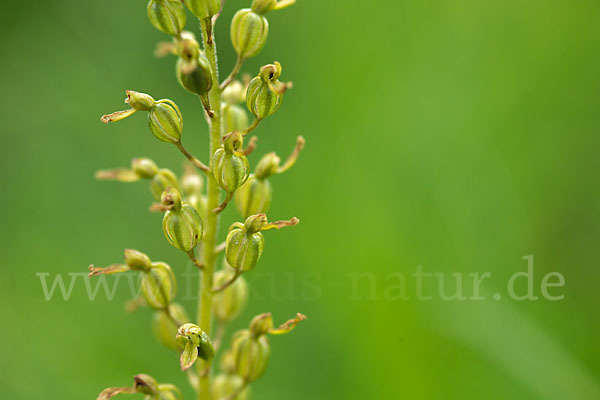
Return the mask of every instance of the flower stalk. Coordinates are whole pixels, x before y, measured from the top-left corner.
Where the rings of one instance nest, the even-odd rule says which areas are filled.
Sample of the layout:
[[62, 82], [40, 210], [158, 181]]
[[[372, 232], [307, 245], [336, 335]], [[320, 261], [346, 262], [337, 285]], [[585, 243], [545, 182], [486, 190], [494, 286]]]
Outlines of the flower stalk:
[[[224, 2], [220, 0], [150, 0], [146, 9], [152, 26], [171, 37], [171, 42], [159, 44], [157, 53], [161, 56], [172, 54], [177, 56], [175, 76], [180, 85], [201, 100], [197, 112], [203, 113], [209, 127], [209, 147], [208, 162], [203, 162], [182, 145], [183, 117], [176, 103], [169, 99], [156, 100], [149, 94], [128, 90], [126, 102], [131, 108], [102, 116], [102, 123], [117, 122], [138, 112], [145, 116], [149, 130], [158, 141], [175, 145], [188, 161], [180, 179], [171, 169], [160, 168], [149, 158], [134, 158], [130, 167], [98, 171], [95, 178], [128, 183], [148, 181], [154, 202], [149, 210], [163, 213], [162, 230], [167, 241], [197, 267], [201, 275], [196, 316], [191, 319], [182, 305], [175, 301], [177, 282], [172, 268], [164, 262], [152, 261], [148, 255], [135, 250], [125, 250], [125, 263], [101, 268], [90, 266], [89, 278], [135, 271], [140, 275], [141, 295], [127, 303], [131, 313], [146, 306], [153, 309], [152, 330], [159, 343], [179, 353], [181, 371], [185, 372], [198, 400], [243, 400], [248, 398], [251, 383], [262, 376], [267, 367], [271, 349], [267, 336], [287, 333], [305, 318], [302, 313], [275, 329], [270, 312], [254, 317], [248, 329], [236, 332], [228, 348], [221, 351], [226, 326], [243, 312], [250, 295], [244, 275], [255, 268], [263, 252], [265, 239], [262, 232], [297, 225], [299, 218], [269, 222], [266, 213], [271, 202], [272, 187], [266, 178], [286, 171], [295, 164], [304, 145], [304, 139], [300, 136], [292, 153], [282, 165], [274, 152], [264, 155], [251, 175], [247, 156], [256, 150], [257, 136], [251, 136], [244, 148], [244, 136], [258, 128], [259, 124], [278, 110], [283, 100], [283, 94], [292, 84], [279, 81], [283, 67], [277, 62], [263, 66], [253, 80], [236, 80], [246, 58], [258, 56], [268, 36], [267, 12], [290, 7], [296, 0], [252, 0], [252, 6], [238, 11], [231, 24], [232, 44], [237, 53], [237, 62], [223, 83], [219, 82], [217, 46], [214, 27]], [[152, 400], [181, 398], [181, 390], [170, 384], [161, 384], [149, 375], [139, 374], [134, 377], [134, 387], [109, 387], [100, 394], [99, 399], [108, 399], [118, 395], [139, 393]], [[234, 197], [241, 217], [225, 233], [219, 232], [220, 214]], [[197, 17], [200, 25], [201, 41], [191, 32], [185, 30], [186, 8]], [[220, 373], [215, 375], [215, 360], [221, 354]], [[250, 126], [244, 104], [255, 119]], [[217, 270], [217, 257], [223, 257], [222, 267]]]
[[[207, 193], [208, 199], [205, 235], [203, 239], [204, 265], [200, 287], [197, 321], [199, 326], [210, 336], [211, 332], [212, 290], [216, 256], [215, 252], [219, 215], [213, 211], [219, 206], [220, 189], [212, 173], [208, 178], [208, 186]], [[214, 33], [211, 19], [200, 19], [206, 56], [212, 71], [213, 84], [209, 93], [209, 98], [212, 104], [221, 104], [221, 91], [219, 84], [216, 44], [213, 37]], [[215, 107], [214, 113], [210, 121], [210, 144], [209, 157], [211, 157], [221, 145], [221, 128], [222, 118], [221, 107]], [[198, 363], [197, 370], [199, 378], [197, 395], [199, 400], [210, 398], [210, 374], [203, 374], [203, 370], [211, 368], [211, 359]]]

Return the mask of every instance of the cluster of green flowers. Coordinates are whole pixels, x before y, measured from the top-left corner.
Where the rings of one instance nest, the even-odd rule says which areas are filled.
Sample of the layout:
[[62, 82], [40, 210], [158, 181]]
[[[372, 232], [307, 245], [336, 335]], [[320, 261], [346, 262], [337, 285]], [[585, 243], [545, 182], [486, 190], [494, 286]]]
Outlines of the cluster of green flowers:
[[[175, 302], [176, 280], [172, 268], [164, 262], [154, 262], [143, 252], [126, 249], [124, 263], [101, 268], [90, 266], [90, 276], [132, 271], [140, 274], [141, 297], [133, 302], [154, 309], [152, 329], [159, 343], [180, 353], [180, 368], [186, 371], [201, 400], [243, 400], [249, 397], [249, 384], [263, 375], [269, 361], [270, 347], [266, 336], [287, 333], [305, 318], [302, 313], [275, 329], [270, 312], [252, 318], [248, 329], [234, 333], [230, 347], [221, 353], [221, 373], [212, 380], [212, 361], [220, 348], [224, 327], [242, 313], [248, 300], [248, 285], [242, 275], [254, 269], [264, 250], [264, 231], [298, 224], [298, 219], [270, 222], [267, 217], [273, 194], [270, 177], [284, 172], [294, 165], [304, 145], [304, 138], [298, 137], [294, 149], [285, 162], [272, 152], [262, 157], [252, 173], [247, 156], [256, 148], [256, 136], [244, 147], [244, 139], [281, 106], [284, 94], [292, 85], [280, 81], [282, 66], [277, 62], [263, 66], [255, 77], [243, 83], [235, 79], [245, 60], [259, 54], [265, 44], [270, 29], [266, 14], [292, 5], [296, 0], [253, 0], [251, 6], [236, 13], [231, 24], [231, 40], [238, 57], [231, 75], [219, 83], [214, 42], [214, 27], [222, 6], [221, 0], [150, 0], [147, 6], [148, 17], [153, 26], [172, 37], [172, 41], [158, 44], [156, 55], [174, 54], [177, 58], [175, 69], [176, 81], [189, 92], [198, 96], [210, 129], [211, 145], [209, 163], [204, 163], [190, 153], [182, 143], [183, 117], [176, 103], [169, 99], [156, 100], [149, 94], [128, 90], [126, 101], [131, 108], [102, 116], [104, 123], [119, 121], [138, 112], [146, 112], [150, 132], [160, 141], [174, 145], [189, 161], [181, 178], [170, 169], [160, 168], [149, 158], [134, 158], [130, 167], [99, 171], [96, 175], [98, 179], [131, 182], [147, 180], [154, 200], [150, 210], [163, 213], [162, 230], [168, 242], [187, 256], [202, 273], [199, 319], [194, 324], [181, 304]], [[108, 399], [118, 394], [142, 393], [147, 399], [173, 399], [181, 397], [179, 389], [170, 384], [158, 384], [154, 378], [144, 374], [134, 377], [134, 387], [115, 387], [104, 390], [97, 399]], [[223, 244], [216, 244], [219, 213], [227, 207], [232, 199], [243, 220], [232, 224]], [[187, 8], [199, 20], [202, 28], [202, 46], [193, 33], [185, 30]], [[215, 272], [215, 258], [219, 252], [224, 252], [223, 267]], [[254, 119], [251, 124], [246, 110], [240, 105], [244, 103]], [[198, 366], [196, 375], [188, 370], [194, 363]], [[217, 328], [212, 335], [211, 322], [214, 318]]]

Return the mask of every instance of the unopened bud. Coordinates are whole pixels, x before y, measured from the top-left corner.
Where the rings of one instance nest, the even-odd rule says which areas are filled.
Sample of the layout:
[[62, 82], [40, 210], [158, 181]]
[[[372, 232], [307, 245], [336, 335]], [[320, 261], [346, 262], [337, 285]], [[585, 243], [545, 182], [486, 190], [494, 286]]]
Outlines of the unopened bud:
[[267, 218], [265, 214], [256, 214], [258, 215], [253, 215], [249, 217], [245, 220], [243, 230], [248, 234], [260, 233], [264, 226], [268, 224]]
[[134, 387], [137, 393], [139, 393], [152, 396], [156, 396], [158, 393], [158, 384], [156, 380], [152, 377], [146, 374], [139, 374], [134, 377]]
[[150, 110], [148, 121], [149, 127], [154, 136], [161, 141], [169, 143], [177, 143], [180, 141], [183, 127], [183, 122], [181, 114], [176, 104], [169, 100], [158, 100]]
[[267, 39], [269, 28], [269, 24], [266, 18], [250, 9], [246, 8], [238, 11], [233, 18], [230, 31], [232, 44], [236, 52], [241, 59], [246, 59], [258, 55], [263, 48]]
[[163, 193], [162, 200], [163, 205], [173, 207], [165, 212], [162, 224], [164, 234], [171, 245], [185, 252], [188, 252], [196, 247], [203, 234], [203, 227], [201, 218], [197, 210], [189, 204], [181, 203], [181, 198], [179, 194], [176, 190], [172, 189]]
[[179, 39], [175, 41], [175, 47], [171, 49], [173, 53], [179, 56], [186, 62], [184, 70], [188, 72], [196, 67], [195, 62], [197, 58], [201, 53], [200, 44], [193, 33], [189, 31], [183, 31]]
[[289, 6], [293, 5], [297, 0], [279, 0], [281, 1], [273, 0], [253, 0], [252, 5], [252, 10], [259, 14], [264, 14], [270, 11], [282, 9]]
[[180, 0], [150, 0], [147, 6], [148, 17], [153, 26], [165, 33], [171, 35], [176, 36], [180, 34], [184, 27], [186, 22], [186, 15], [185, 10]]
[[195, 208], [198, 212], [201, 217], [206, 215], [206, 213], [208, 210], [208, 202], [206, 196], [200, 195], [192, 195], [185, 198], [186, 203]]
[[125, 102], [129, 104], [134, 110], [139, 111], [149, 111], [155, 105], [155, 100], [150, 95], [130, 90], [126, 90], [127, 97]]
[[133, 387], [111, 387], [104, 390], [98, 395], [97, 400], [108, 400], [120, 394], [144, 394], [144, 399], [151, 400], [175, 400], [180, 398], [181, 392], [177, 387], [171, 384], [160, 384], [152, 377], [146, 374], [139, 374], [134, 377], [134, 383]]
[[249, 164], [247, 158], [241, 151], [243, 144], [243, 140], [242, 135], [238, 132], [233, 132], [224, 139], [224, 146], [215, 152], [211, 160], [213, 174], [219, 186], [229, 193], [232, 193], [248, 179], [249, 175]]
[[158, 172], [158, 168], [155, 162], [148, 158], [136, 158], [132, 160], [132, 169], [137, 176], [142, 179], [152, 179]]
[[252, 215], [263, 213], [266, 213], [270, 207], [272, 199], [272, 188], [271, 183], [267, 180], [262, 180], [253, 175], [235, 192], [235, 204], [242, 217], [247, 218]]
[[161, 204], [168, 208], [176, 211], [180, 211], [182, 206], [182, 199], [180, 194], [178, 190], [171, 187], [168, 187], [161, 195]]
[[223, 101], [227, 104], [235, 104], [243, 102], [245, 99], [245, 88], [239, 80], [235, 80], [228, 85], [223, 91], [222, 95]]
[[271, 313], [266, 313], [255, 316], [250, 323], [250, 331], [255, 337], [259, 337], [268, 333], [274, 328], [274, 325]]
[[248, 116], [246, 112], [243, 108], [236, 104], [225, 104], [223, 107], [223, 126], [224, 132], [228, 133], [235, 131], [241, 132], [247, 129], [249, 125]]
[[279, 79], [282, 69], [280, 63], [274, 61], [274, 64], [270, 64], [262, 67], [259, 75], [252, 79], [248, 87], [246, 97], [246, 103], [249, 110], [254, 114], [257, 119], [263, 119], [274, 113], [281, 105], [283, 98], [283, 94], [290, 84], [281, 83]]
[[[228, 323], [239, 315], [246, 306], [248, 298], [248, 286], [245, 279], [240, 275], [230, 286], [214, 295], [213, 309], [217, 319], [224, 323]], [[214, 286], [219, 287], [228, 282], [234, 277], [235, 273], [232, 269], [223, 269], [216, 272], [214, 278]]]
[[230, 231], [226, 239], [226, 257], [227, 261], [234, 269], [246, 272], [254, 268], [261, 256], [264, 248], [264, 238], [261, 232], [256, 232], [250, 233], [245, 229], [241, 229], [237, 228]]
[[260, 160], [255, 169], [255, 174], [258, 179], [263, 180], [268, 178], [274, 174], [278, 171], [281, 159], [273, 152], [267, 154]]
[[100, 180], [113, 180], [121, 182], [135, 182], [141, 179], [149, 179], [153, 177], [158, 170], [157, 166], [152, 160], [145, 158], [137, 158], [132, 160], [131, 169], [123, 168], [118, 168], [106, 170], [100, 170], [96, 172], [95, 177]]
[[179, 394], [179, 392], [174, 392], [170, 390], [160, 390], [159, 393], [159, 397], [156, 399], [161, 400], [180, 400], [181, 398]]
[[106, 123], [118, 121], [128, 117], [138, 111], [149, 111], [148, 124], [151, 131], [156, 138], [164, 142], [173, 143], [179, 143], [183, 127], [183, 122], [181, 114], [177, 106], [173, 101], [166, 99], [155, 101], [151, 96], [146, 94], [128, 90], [126, 102], [130, 104], [131, 109], [108, 114], [101, 117], [102, 122]]
[[183, 0], [184, 3], [197, 18], [203, 19], [210, 18], [215, 15], [218, 14], [221, 8], [221, 0]]
[[202, 194], [204, 186], [204, 181], [203, 177], [199, 174], [188, 164], [186, 168], [185, 172], [181, 179], [181, 186], [182, 192], [185, 196], [189, 196], [198, 195]]
[[271, 0], [254, 0], [251, 7], [240, 10], [234, 15], [231, 26], [231, 39], [234, 48], [241, 59], [253, 57], [260, 53], [266, 42], [269, 29], [269, 25], [268, 21], [264, 15], [268, 12], [274, 10], [282, 9], [295, 3], [295, 0], [283, 0], [279, 1]]
[[142, 271], [150, 269], [152, 267], [152, 263], [149, 257], [145, 254], [136, 250], [130, 249], [125, 249], [125, 262], [131, 269], [136, 270], [142, 270]]
[[247, 382], [252, 382], [259, 378], [263, 375], [267, 368], [270, 356], [270, 347], [266, 336], [255, 337], [247, 330], [239, 332], [234, 338], [232, 348], [235, 360], [236, 373]]
[[152, 178], [150, 186], [151, 191], [153, 196], [155, 200], [160, 201], [162, 193], [168, 188], [178, 189], [179, 185], [177, 178], [171, 170], [167, 169], [160, 169], [156, 175]]
[[141, 291], [148, 305], [155, 309], [165, 309], [175, 296], [176, 290], [176, 284], [175, 277], [170, 267], [164, 263], [159, 262], [151, 264], [153, 267], [143, 273], [141, 283]]
[[214, 400], [226, 399], [231, 400], [248, 400], [250, 397], [250, 387], [242, 388], [245, 384], [244, 380], [240, 376], [232, 374], [220, 374], [215, 378], [212, 389]]
[[208, 98], [208, 93], [212, 87], [213, 79], [210, 64], [207, 58], [203, 54], [199, 54], [196, 58], [188, 61], [181, 57], [177, 60], [176, 70], [177, 78], [180, 84], [189, 92], [199, 95], [204, 106], [208, 113], [210, 110], [210, 104]]
[[295, 217], [287, 221], [268, 222], [267, 218], [265, 214], [257, 214], [247, 218], [243, 224], [237, 223], [233, 225], [226, 239], [226, 248], [225, 253], [226, 259], [230, 266], [239, 271], [246, 272], [254, 268], [261, 255], [264, 248], [264, 238], [261, 231], [272, 229], [279, 229], [286, 226], [292, 226], [298, 224], [299, 220]]
[[104, 115], [101, 117], [101, 121], [105, 123], [114, 122], [122, 120], [132, 115], [138, 111], [149, 111], [154, 104], [155, 104], [155, 100], [149, 95], [129, 90], [126, 91], [127, 97], [124, 102], [130, 104], [131, 108], [127, 110], [119, 111]]

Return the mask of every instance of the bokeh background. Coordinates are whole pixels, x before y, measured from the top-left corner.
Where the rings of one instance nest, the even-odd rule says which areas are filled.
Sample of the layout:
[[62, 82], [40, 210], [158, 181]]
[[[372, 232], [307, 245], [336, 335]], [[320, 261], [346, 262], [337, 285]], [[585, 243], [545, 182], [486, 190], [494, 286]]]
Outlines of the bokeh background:
[[[336, 1], [300, 0], [294, 7], [269, 15], [271, 30], [266, 49], [243, 69], [254, 74], [259, 66], [278, 59], [284, 66], [284, 79], [295, 82], [280, 111], [261, 125], [259, 147], [251, 162], [267, 151], [288, 155], [298, 134], [305, 135], [308, 144], [298, 164], [286, 174], [272, 178], [276, 196], [270, 214], [273, 219], [301, 217], [299, 227], [266, 234], [267, 249], [251, 280], [253, 299], [229, 332], [244, 327], [254, 314], [272, 310], [277, 323], [301, 311], [310, 318], [288, 336], [272, 338], [273, 357], [267, 375], [253, 386], [255, 399], [600, 399], [599, 305], [600, 209], [598, 176], [600, 140], [600, 3], [592, 0], [509, 0], [497, 3], [477, 0], [422, 0]], [[151, 136], [141, 114], [109, 127], [100, 123], [99, 116], [122, 108], [125, 88], [176, 100], [185, 118], [184, 142], [206, 160], [207, 132], [197, 100], [175, 84], [172, 58], [154, 59], [154, 46], [165, 37], [147, 22], [144, 1], [49, 1], [9, 2], [3, 5], [0, 41], [0, 106], [2, 206], [0, 289], [0, 386], [3, 399], [93, 399], [104, 387], [129, 385], [134, 374], [144, 372], [183, 388], [186, 398], [194, 398], [178, 368], [177, 356], [156, 344], [149, 327], [150, 310], [127, 314], [122, 306], [130, 297], [127, 285], [120, 285], [112, 302], [101, 294], [90, 302], [82, 277], [77, 278], [68, 302], [57, 294], [46, 302], [38, 273], [65, 274], [86, 271], [88, 264], [107, 265], [121, 260], [124, 247], [137, 248], [171, 264], [181, 276], [189, 265], [162, 237], [159, 215], [149, 213], [150, 196], [145, 183], [123, 184], [93, 180], [97, 169], [128, 165], [132, 157], [147, 156], [181, 173], [181, 155]], [[484, 301], [442, 301], [431, 277], [423, 290], [434, 299], [417, 301], [411, 275], [420, 264], [425, 272], [463, 273], [465, 294], [470, 295], [468, 273], [492, 273], [480, 288]], [[556, 270], [565, 276], [565, 287], [550, 290], [564, 300], [515, 301], [505, 296], [508, 277], [527, 268], [526, 255], [534, 255], [533, 289], [538, 297], [543, 275]], [[235, 62], [228, 32], [231, 15], [251, 1], [228, 0], [216, 31], [223, 75]], [[408, 300], [398, 299], [398, 273], [405, 275]], [[195, 305], [180, 286], [179, 299], [192, 311]], [[239, 218], [232, 206], [225, 214], [226, 224]], [[527, 289], [522, 279], [516, 287], [521, 294]], [[189, 29], [198, 30], [189, 18]]]

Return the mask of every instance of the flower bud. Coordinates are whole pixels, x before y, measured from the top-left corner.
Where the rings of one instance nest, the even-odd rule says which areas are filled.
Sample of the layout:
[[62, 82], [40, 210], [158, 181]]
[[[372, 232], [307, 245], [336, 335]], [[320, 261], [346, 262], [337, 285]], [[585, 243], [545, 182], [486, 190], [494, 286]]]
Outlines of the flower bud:
[[158, 168], [155, 162], [148, 158], [136, 158], [132, 160], [132, 169], [137, 176], [142, 179], [152, 179], [158, 172]]
[[195, 64], [197, 57], [201, 54], [200, 45], [196, 38], [195, 34], [189, 31], [183, 31], [179, 39], [175, 40], [174, 47], [170, 47], [169, 50], [174, 54], [184, 59], [187, 64], [183, 67], [186, 72], [190, 70], [195, 68]]
[[182, 398], [177, 394], [173, 392], [170, 390], [161, 390], [160, 392], [159, 390], [159, 395], [158, 400], [178, 400]]
[[[228, 399], [233, 400], [248, 400], [250, 397], [250, 387], [242, 388], [245, 384], [244, 380], [239, 376], [232, 374], [219, 374], [215, 379], [212, 387], [213, 397], [214, 400]], [[237, 394], [234, 397], [230, 397], [235, 394]]]
[[122, 111], [118, 111], [101, 117], [101, 121], [105, 123], [119, 121], [128, 117], [138, 111], [149, 111], [148, 120], [149, 128], [156, 138], [162, 141], [174, 144], [180, 142], [183, 126], [183, 122], [181, 114], [176, 104], [172, 101], [168, 99], [164, 99], [156, 101], [150, 96], [146, 94], [128, 90], [125, 102], [130, 104], [131, 109]]
[[249, 234], [259, 233], [264, 226], [268, 224], [267, 218], [265, 214], [256, 214], [258, 215], [253, 215], [249, 217], [245, 220], [243, 229]]
[[230, 33], [233, 46], [236, 52], [241, 59], [245, 59], [253, 57], [259, 54], [266, 42], [268, 34], [269, 26], [267, 19], [262, 15], [260, 15], [250, 9], [240, 9], [234, 16], [232, 21]]
[[[178, 351], [179, 347], [176, 341], [176, 335], [178, 330], [178, 326], [167, 314], [165, 310], [158, 310], [153, 314], [152, 326], [155, 336], [160, 343], [173, 350]], [[183, 306], [177, 303], [171, 303], [169, 306], [169, 311], [174, 319], [178, 321], [188, 321], [189, 318]]]
[[204, 187], [204, 180], [202, 176], [198, 174], [191, 164], [186, 164], [185, 172], [181, 179], [182, 192], [185, 196], [183, 201], [196, 209], [201, 217], [201, 218], [206, 215], [207, 205], [206, 197], [202, 195]]
[[210, 64], [207, 58], [203, 54], [199, 54], [195, 59], [188, 61], [181, 57], [177, 60], [176, 69], [177, 78], [182, 87], [192, 93], [199, 95], [204, 106], [208, 113], [210, 114], [210, 104], [208, 99], [208, 95], [213, 83], [213, 79]]
[[161, 204], [166, 207], [167, 207], [176, 211], [180, 211], [182, 206], [182, 200], [179, 191], [173, 188], [169, 187], [161, 194]]
[[131, 269], [136, 270], [148, 270], [152, 267], [152, 263], [149, 257], [145, 254], [136, 250], [130, 249], [125, 249], [125, 262]]
[[261, 377], [267, 368], [270, 356], [270, 347], [266, 336], [255, 337], [247, 330], [238, 332], [235, 336], [232, 347], [235, 360], [236, 373], [247, 382], [252, 382]]
[[180, 0], [150, 0], [147, 6], [148, 17], [153, 26], [159, 30], [169, 35], [178, 36], [184, 28], [186, 21], [186, 17], [185, 10]]
[[234, 223], [226, 239], [226, 248], [225, 253], [226, 259], [230, 266], [238, 271], [246, 272], [254, 268], [261, 255], [264, 248], [264, 238], [261, 231], [272, 229], [279, 229], [286, 226], [293, 226], [299, 223], [298, 219], [294, 217], [288, 221], [284, 221], [268, 222], [267, 218], [265, 214], [257, 214], [247, 218], [243, 224], [239, 223]]
[[247, 218], [252, 215], [263, 213], [266, 213], [270, 207], [272, 199], [272, 188], [271, 183], [267, 180], [258, 179], [255, 175], [251, 175], [247, 182], [242, 185], [236, 192], [234, 198], [236, 207], [242, 216], [242, 217]]
[[259, 75], [252, 79], [248, 87], [246, 97], [247, 108], [254, 114], [256, 118], [260, 120], [265, 118], [274, 113], [280, 106], [283, 98], [283, 94], [290, 84], [284, 84], [279, 81], [282, 69], [280, 63], [277, 62], [261, 67]]
[[141, 291], [148, 305], [155, 309], [165, 309], [175, 296], [176, 290], [176, 284], [175, 277], [170, 267], [164, 263], [158, 262], [152, 264], [152, 268], [146, 271], [142, 274], [141, 287]]
[[253, 11], [259, 14], [264, 14], [272, 10], [276, 6], [277, 0], [254, 0], [251, 7]]
[[132, 115], [138, 111], [148, 111], [152, 108], [156, 101], [149, 95], [129, 90], [126, 91], [127, 97], [124, 102], [130, 104], [131, 108], [127, 110], [119, 111], [104, 115], [101, 117], [101, 121], [105, 123], [114, 122], [119, 121], [128, 117]]
[[278, 171], [280, 163], [280, 157], [276, 155], [276, 153], [272, 152], [267, 154], [261, 159], [257, 165], [255, 170], [255, 174], [257, 178], [262, 180], [268, 178], [272, 175], [276, 174]]
[[271, 313], [266, 313], [255, 316], [250, 323], [250, 331], [254, 337], [259, 337], [268, 333], [274, 329], [274, 325]]
[[222, 95], [223, 101], [227, 104], [237, 104], [245, 101], [245, 88], [239, 80], [235, 80], [229, 84], [223, 91]]
[[145, 399], [150, 400], [177, 400], [181, 394], [180, 390], [175, 386], [171, 384], [160, 384], [152, 377], [146, 374], [139, 374], [134, 377], [134, 383], [133, 387], [111, 387], [104, 390], [98, 395], [97, 400], [108, 400], [119, 394], [143, 394]]
[[123, 168], [116, 168], [114, 169], [104, 170], [100, 170], [95, 173], [95, 178], [99, 180], [113, 180], [126, 183], [135, 182], [141, 179], [139, 175], [131, 169]]
[[146, 395], [155, 396], [158, 394], [158, 384], [156, 380], [152, 377], [148, 375], [144, 374], [139, 374], [134, 377], [134, 387], [137, 393], [146, 394]]
[[262, 254], [264, 247], [264, 237], [259, 231], [250, 233], [246, 228], [237, 228], [230, 231], [226, 239], [226, 260], [234, 269], [246, 272], [254, 268]]
[[249, 125], [248, 116], [246, 112], [243, 108], [236, 104], [225, 104], [223, 107], [223, 131], [227, 133], [235, 131], [241, 132], [247, 129]]
[[206, 216], [206, 215], [208, 208], [208, 202], [206, 196], [200, 195], [192, 195], [194, 196], [190, 196], [186, 197], [186, 203], [195, 208], [198, 212], [201, 217]]
[[134, 270], [135, 271], [141, 271], [145, 273], [154, 267], [154, 265], [146, 254], [132, 249], [125, 249], [124, 256], [125, 264], [113, 264], [107, 267], [96, 267], [93, 265], [89, 266], [90, 273], [87, 275], [90, 277], [100, 275], [107, 275], [121, 273]]
[[203, 232], [203, 228], [202, 221], [198, 212], [194, 207], [182, 202], [178, 191], [172, 189], [164, 192], [162, 198], [163, 205], [172, 207], [165, 213], [162, 224], [164, 234], [171, 245], [185, 252], [188, 252], [195, 248], [202, 236]]
[[127, 97], [125, 102], [129, 104], [134, 110], [139, 111], [149, 111], [153, 107], [156, 102], [150, 95], [130, 90], [126, 90]]
[[248, 179], [249, 175], [249, 164], [247, 158], [241, 151], [243, 144], [243, 136], [238, 132], [233, 132], [224, 138], [224, 146], [216, 150], [211, 160], [213, 174], [219, 186], [229, 193], [232, 193]]
[[131, 163], [131, 169], [123, 168], [118, 168], [107, 170], [101, 170], [96, 172], [95, 177], [100, 180], [115, 180], [121, 182], [135, 182], [141, 179], [152, 179], [158, 172], [158, 168], [153, 160], [146, 158], [134, 158]]
[[183, 125], [183, 120], [178, 108], [175, 103], [169, 100], [158, 100], [150, 110], [148, 121], [149, 127], [154, 136], [161, 141], [174, 144], [180, 142]]
[[181, 183], [182, 193], [186, 196], [201, 195], [203, 191], [204, 185], [204, 180], [202, 176], [196, 172], [196, 171], [190, 164], [186, 164], [185, 172], [181, 179]]
[[179, 184], [177, 178], [171, 170], [167, 169], [160, 169], [156, 175], [152, 178], [150, 186], [151, 191], [154, 198], [158, 201], [160, 201], [162, 193], [168, 188], [179, 189]]
[[176, 337], [176, 341], [182, 351], [180, 362], [182, 370], [185, 370], [192, 366], [198, 357], [204, 360], [208, 360], [214, 356], [214, 348], [210, 339], [204, 331], [196, 325], [189, 323], [187, 323], [179, 327]]
[[270, 11], [275, 10], [282, 9], [286, 7], [290, 6], [296, 2], [296, 0], [283, 0], [279, 1], [275, 0], [253, 0], [252, 5], [252, 10], [259, 14], [265, 14]]
[[221, 0], [183, 0], [184, 3], [196, 17], [201, 19], [210, 18], [215, 15], [218, 14], [221, 8]]
[[[239, 315], [246, 306], [248, 298], [248, 287], [244, 278], [240, 275], [230, 286], [214, 295], [213, 308], [216, 317], [223, 323], [228, 323]], [[214, 286], [219, 287], [228, 282], [234, 277], [235, 273], [232, 269], [223, 269], [216, 272], [214, 278]]]

